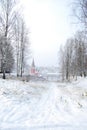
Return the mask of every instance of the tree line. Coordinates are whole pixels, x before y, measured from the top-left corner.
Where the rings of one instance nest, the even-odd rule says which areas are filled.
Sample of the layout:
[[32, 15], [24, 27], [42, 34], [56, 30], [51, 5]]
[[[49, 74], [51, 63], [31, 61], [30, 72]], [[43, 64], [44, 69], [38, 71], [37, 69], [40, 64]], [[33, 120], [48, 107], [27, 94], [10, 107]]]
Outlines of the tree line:
[[77, 79], [77, 76], [84, 76], [84, 78], [87, 74], [87, 0], [77, 0], [73, 1], [74, 8], [73, 9], [74, 16], [77, 18], [80, 23], [79, 25], [82, 24], [82, 26], [80, 27], [82, 31], [77, 31], [75, 35], [68, 39], [67, 40], [64, 46], [60, 48], [60, 63], [61, 63], [60, 65], [62, 77], [62, 80], [67, 80], [69, 81], [71, 77]]
[[70, 38], [67, 40], [65, 45], [63, 46], [65, 47], [61, 47], [60, 51], [61, 55], [61, 66], [62, 80], [70, 80], [71, 76], [72, 77], [77, 79], [77, 76], [84, 76], [85, 78], [87, 71], [87, 50], [86, 37], [84, 33], [82, 32], [77, 32], [75, 36], [71, 38]]
[[6, 77], [6, 72], [10, 72], [9, 73], [13, 70], [14, 66], [16, 66], [16, 70], [17, 76], [22, 76], [23, 74], [26, 63], [26, 55], [27, 49], [28, 51], [28, 56], [29, 54], [30, 56], [29, 51], [27, 48], [29, 48], [29, 33], [24, 20], [24, 17], [18, 6], [19, 1], [13, 0], [0, 0], [0, 72], [3, 73], [3, 79], [7, 78]]

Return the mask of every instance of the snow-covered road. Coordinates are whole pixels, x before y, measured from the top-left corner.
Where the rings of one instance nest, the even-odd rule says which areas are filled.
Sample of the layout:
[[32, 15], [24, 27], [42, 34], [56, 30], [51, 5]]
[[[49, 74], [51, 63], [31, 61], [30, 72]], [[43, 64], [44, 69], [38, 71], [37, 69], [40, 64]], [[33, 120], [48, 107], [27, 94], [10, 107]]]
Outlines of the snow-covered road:
[[60, 83], [42, 82], [26, 82], [11, 80], [4, 80], [0, 79], [0, 130], [86, 130], [87, 128], [87, 83], [87, 79], [81, 79], [77, 82], [73, 82], [72, 84]]

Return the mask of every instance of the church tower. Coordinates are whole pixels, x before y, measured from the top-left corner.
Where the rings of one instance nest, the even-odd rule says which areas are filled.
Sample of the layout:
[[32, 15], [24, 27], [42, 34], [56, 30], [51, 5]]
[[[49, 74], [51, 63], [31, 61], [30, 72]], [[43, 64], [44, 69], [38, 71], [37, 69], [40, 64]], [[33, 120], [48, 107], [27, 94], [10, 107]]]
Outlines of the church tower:
[[34, 58], [31, 65], [31, 73], [30, 71], [31, 75], [35, 75], [36, 71], [35, 70], [35, 65]]

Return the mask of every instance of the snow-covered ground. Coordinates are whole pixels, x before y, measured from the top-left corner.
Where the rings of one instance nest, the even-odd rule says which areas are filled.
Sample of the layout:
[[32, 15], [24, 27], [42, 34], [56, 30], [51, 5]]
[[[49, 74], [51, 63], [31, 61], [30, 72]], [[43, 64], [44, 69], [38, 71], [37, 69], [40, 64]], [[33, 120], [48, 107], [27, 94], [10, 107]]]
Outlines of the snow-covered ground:
[[65, 83], [45, 82], [29, 82], [12, 80], [8, 79], [9, 80], [4, 80], [0, 79], [0, 130], [87, 130], [87, 78], [79, 79], [78, 81], [70, 83]]

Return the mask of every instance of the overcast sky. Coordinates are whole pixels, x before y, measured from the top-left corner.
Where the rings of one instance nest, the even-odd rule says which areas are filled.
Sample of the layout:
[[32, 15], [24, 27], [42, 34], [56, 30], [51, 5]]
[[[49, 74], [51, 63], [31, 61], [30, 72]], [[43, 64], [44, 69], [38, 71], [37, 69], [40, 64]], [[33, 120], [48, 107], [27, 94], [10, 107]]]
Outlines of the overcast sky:
[[72, 35], [75, 31], [75, 27], [72, 24], [72, 20], [71, 14], [72, 16], [71, 7], [70, 9], [71, 0], [22, 0], [23, 4], [25, 8], [24, 9], [25, 18], [28, 28], [29, 26], [30, 36], [30, 40], [32, 52], [32, 58], [33, 56], [35, 60], [35, 64], [38, 66], [57, 66], [58, 62], [58, 53], [59, 47], [60, 45], [65, 43], [66, 39], [72, 36]]

